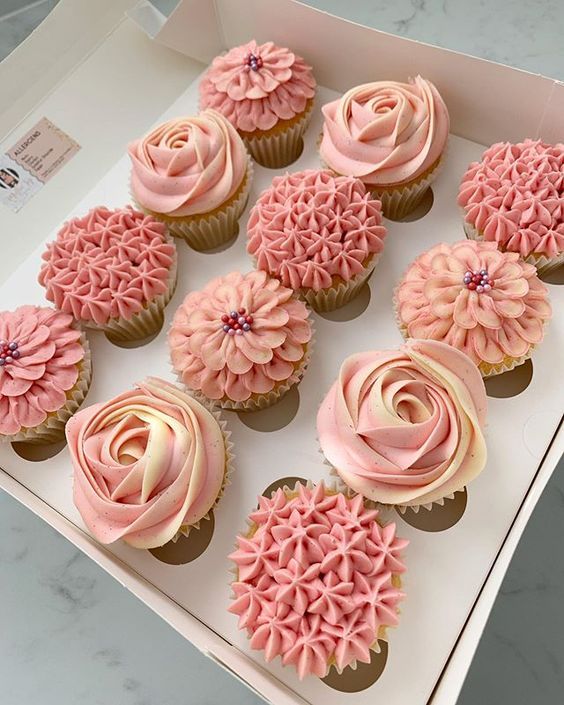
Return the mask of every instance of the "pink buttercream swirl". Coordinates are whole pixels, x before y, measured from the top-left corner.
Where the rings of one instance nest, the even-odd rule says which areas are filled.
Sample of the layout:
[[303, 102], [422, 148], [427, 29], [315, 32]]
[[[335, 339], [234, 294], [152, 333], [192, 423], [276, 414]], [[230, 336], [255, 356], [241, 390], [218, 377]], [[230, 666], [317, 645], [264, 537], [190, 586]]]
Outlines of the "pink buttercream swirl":
[[[531, 347], [542, 341], [544, 324], [551, 316], [547, 289], [537, 276], [535, 267], [522, 261], [517, 253], [498, 251], [495, 242], [480, 242], [468, 240], [452, 244], [441, 243], [423, 254], [411, 265], [396, 292], [399, 320], [410, 337], [441, 340], [463, 350], [478, 366], [482, 363], [499, 364], [507, 357], [517, 359], [527, 354]], [[480, 293], [467, 287], [464, 282], [465, 273], [486, 270], [494, 285], [491, 290]]]
[[168, 291], [170, 272], [176, 261], [176, 249], [166, 234], [166, 226], [150, 216], [130, 208], [111, 210], [104, 207], [96, 207], [83, 216], [66, 222], [42, 255], [43, 262], [38, 281], [46, 288], [46, 297], [59, 309], [74, 316], [77, 320], [102, 326], [112, 319], [121, 318], [129, 320], [155, 298]]
[[237, 549], [230, 557], [237, 565], [237, 579], [233, 584], [234, 599], [228, 610], [239, 616], [239, 627], [248, 631], [251, 648], [264, 651], [267, 663], [280, 656], [284, 665], [295, 665], [301, 680], [307, 675], [326, 676], [332, 662], [340, 671], [355, 661], [369, 663], [371, 649], [382, 634], [381, 629], [398, 623], [398, 605], [404, 594], [397, 588], [398, 576], [406, 570], [400, 555], [408, 542], [397, 537], [394, 523], [383, 527], [376, 521], [378, 512], [364, 507], [362, 498], [347, 499], [342, 493], [331, 493], [321, 484], [311, 489], [299, 483], [289, 497], [280, 488], [271, 498], [259, 497], [259, 509], [250, 515], [251, 531], [245, 536], [238, 536]]
[[11, 353], [4, 356], [4, 362], [0, 368], [0, 434], [7, 436], [15, 435], [23, 429], [34, 428], [43, 423], [49, 414], [60, 410], [67, 401], [67, 394], [76, 384], [79, 374], [79, 365], [85, 354], [80, 340], [81, 331], [73, 327], [72, 316], [51, 309], [32, 306], [22, 306], [12, 312], [0, 312], [0, 343], [17, 345]]
[[407, 83], [382, 81], [365, 84], [352, 88], [339, 99], [326, 104], [322, 109], [325, 119], [320, 154], [325, 163], [337, 173], [359, 177], [368, 185], [396, 185], [414, 180], [437, 163], [447, 143], [449, 128], [449, 117], [447, 109], [436, 87], [429, 81], [419, 76]]
[[144, 137], [133, 142], [127, 148], [132, 163], [131, 186], [133, 196], [141, 206], [155, 213], [175, 217], [206, 214], [223, 205], [235, 194], [243, 182], [247, 171], [248, 155], [243, 141], [229, 122], [215, 110], [205, 110], [197, 116], [176, 118], [161, 124]]
[[[225, 397], [232, 401], [245, 401], [253, 394], [265, 394], [271, 391], [277, 384], [290, 378], [296, 367], [305, 356], [306, 347], [312, 336], [312, 330], [306, 306], [294, 297], [292, 290], [285, 287], [262, 271], [256, 271], [244, 275], [237, 272], [213, 279], [202, 291], [190, 292], [176, 312], [169, 335], [172, 363], [188, 388], [202, 391], [209, 399], [220, 400]], [[252, 326], [238, 335], [230, 335], [225, 329], [224, 316], [240, 310], [252, 319]]]
[[382, 224], [381, 203], [370, 195], [361, 181], [352, 177], [336, 177], [327, 171], [307, 170], [273, 178], [272, 186], [261, 194], [251, 212], [248, 224], [248, 252], [256, 258], [258, 267], [279, 278], [283, 284], [297, 290], [305, 286], [317, 291], [331, 286], [336, 275], [347, 281], [365, 270], [367, 260], [383, 250], [386, 229]]
[[308, 101], [314, 97], [316, 84], [311, 68], [298, 56], [288, 49], [276, 46], [271, 42], [259, 45], [253, 40], [246, 44], [232, 49], [225, 54], [215, 58], [200, 84], [200, 102], [202, 108], [213, 108], [224, 115], [239, 131], [248, 132], [271, 129], [280, 120], [288, 120], [302, 113], [305, 109]]
[[549, 145], [539, 140], [528, 139], [521, 143], [513, 144], [507, 142], [494, 144], [485, 151], [480, 162], [471, 163], [463, 178], [459, 189], [458, 202], [464, 209], [466, 221], [475, 227], [483, 239], [495, 242], [503, 250], [519, 253], [523, 257], [538, 255], [555, 258], [564, 252], [564, 144]]

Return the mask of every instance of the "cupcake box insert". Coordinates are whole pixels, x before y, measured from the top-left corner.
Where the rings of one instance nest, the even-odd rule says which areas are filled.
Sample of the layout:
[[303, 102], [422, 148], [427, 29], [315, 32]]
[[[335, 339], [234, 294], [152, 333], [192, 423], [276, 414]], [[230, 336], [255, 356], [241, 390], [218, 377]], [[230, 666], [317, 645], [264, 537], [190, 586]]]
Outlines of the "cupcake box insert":
[[[46, 114], [82, 144], [81, 153], [17, 214], [1, 210], [1, 230], [12, 233], [6, 262], [20, 264], [12, 273], [2, 267], [2, 308], [45, 303], [43, 288], [37, 283], [41, 252], [64, 220], [101, 204], [113, 208], [129, 203], [129, 160], [124, 149], [127, 142], [159, 121], [198, 110], [198, 77], [216, 53], [254, 37], [292, 47], [312, 65], [320, 85], [302, 156], [288, 170], [319, 167], [317, 143], [322, 124], [320, 106], [358, 82], [390, 78], [398, 81], [419, 73], [436, 83], [450, 110], [452, 131], [445, 167], [432, 188], [432, 206], [422, 218], [401, 223], [384, 220], [388, 230], [384, 250], [371, 279], [368, 306], [359, 316], [345, 321], [313, 314], [317, 340], [310, 365], [298, 388], [299, 402], [294, 418], [276, 431], [259, 431], [258, 415], [248, 420], [225, 411], [234, 446], [236, 471], [214, 515], [215, 527], [208, 548], [195, 561], [175, 566], [120, 542], [104, 548], [89, 536], [72, 500], [71, 466], [67, 448], [48, 460], [33, 462], [19, 457], [9, 445], [0, 447], [0, 485], [77, 545], [192, 642], [273, 703], [372, 703], [377, 699], [416, 705], [441, 705], [455, 701], [505, 569], [528, 518], [562, 451], [564, 436], [557, 431], [564, 405], [560, 382], [564, 369], [564, 287], [548, 284], [554, 313], [544, 340], [533, 353], [531, 382], [518, 396], [490, 397], [486, 438], [490, 456], [485, 471], [469, 486], [467, 505], [462, 518], [448, 530], [430, 533], [413, 527], [395, 513], [382, 515], [397, 523], [399, 536], [408, 538], [400, 626], [389, 631], [389, 652], [383, 673], [372, 686], [348, 696], [313, 677], [300, 682], [292, 669], [282, 667], [278, 659], [266, 665], [260, 652], [252, 651], [234, 616], [229, 613], [229, 554], [257, 495], [278, 478], [289, 476], [328, 481], [330, 472], [317, 448], [316, 411], [345, 357], [361, 350], [395, 348], [403, 342], [392, 309], [392, 291], [412, 259], [440, 241], [454, 242], [464, 237], [456, 198], [460, 177], [490, 142], [538, 137], [559, 141], [564, 87], [552, 80], [370, 30], [287, 0], [183, 1], [164, 25], [148, 5], [131, 13], [134, 19], [157, 37], [150, 42], [131, 18], [122, 21], [122, 12], [136, 3], [103, 1], [98, 26], [85, 21], [83, 48], [99, 42], [88, 58], [67, 52], [63, 57], [69, 73], [49, 95], [56, 76], [30, 77], [28, 94], [16, 93], [10, 77], [0, 74], [0, 87], [14, 99], [0, 119], [5, 131], [24, 118], [18, 133]], [[254, 182], [236, 242], [220, 253], [197, 253], [178, 241], [178, 287], [165, 312], [165, 324], [159, 336], [144, 346], [126, 349], [113, 346], [100, 331], [88, 331], [94, 372], [86, 404], [109, 399], [150, 374], [174, 380], [165, 336], [175, 310], [189, 290], [202, 288], [210, 278], [236, 270], [249, 271], [253, 263], [245, 250], [247, 217], [258, 195], [280, 171], [255, 166]], [[11, 57], [14, 69], [37, 56], [47, 24]], [[62, 1], [47, 23], [70, 40], [71, 2]]]

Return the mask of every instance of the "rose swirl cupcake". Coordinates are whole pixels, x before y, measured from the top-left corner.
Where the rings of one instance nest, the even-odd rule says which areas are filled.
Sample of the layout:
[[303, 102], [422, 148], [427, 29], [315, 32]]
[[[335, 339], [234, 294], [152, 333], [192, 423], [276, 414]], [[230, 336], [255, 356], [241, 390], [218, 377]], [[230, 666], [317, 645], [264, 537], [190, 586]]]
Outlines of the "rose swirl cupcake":
[[251, 211], [248, 223], [248, 251], [253, 257], [258, 268], [278, 278], [285, 286], [290, 287], [318, 311], [329, 311], [344, 305], [357, 295], [372, 272], [383, 249], [386, 230], [382, 224], [381, 203], [370, 195], [361, 181], [352, 177], [335, 177], [329, 171], [307, 170], [273, 178], [272, 186], [262, 193]]
[[212, 108], [220, 112], [232, 123], [244, 140], [253, 158], [261, 165], [272, 168], [284, 167], [297, 159], [302, 149], [302, 138], [311, 117], [316, 84], [311, 67], [300, 57], [287, 48], [279, 47], [270, 41], [260, 45], [253, 40], [215, 58], [200, 84], [200, 104], [202, 108]]

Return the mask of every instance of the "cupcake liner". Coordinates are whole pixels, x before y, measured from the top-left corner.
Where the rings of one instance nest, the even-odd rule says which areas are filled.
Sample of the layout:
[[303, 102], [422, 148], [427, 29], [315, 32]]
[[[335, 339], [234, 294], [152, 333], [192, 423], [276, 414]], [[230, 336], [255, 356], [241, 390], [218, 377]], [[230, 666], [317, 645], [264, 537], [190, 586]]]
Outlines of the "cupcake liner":
[[317, 291], [310, 288], [303, 288], [298, 291], [299, 295], [303, 299], [317, 312], [328, 312], [333, 311], [343, 306], [353, 300], [360, 292], [374, 270], [379, 258], [380, 252], [367, 260], [364, 271], [356, 275], [347, 281], [341, 279], [331, 287]]

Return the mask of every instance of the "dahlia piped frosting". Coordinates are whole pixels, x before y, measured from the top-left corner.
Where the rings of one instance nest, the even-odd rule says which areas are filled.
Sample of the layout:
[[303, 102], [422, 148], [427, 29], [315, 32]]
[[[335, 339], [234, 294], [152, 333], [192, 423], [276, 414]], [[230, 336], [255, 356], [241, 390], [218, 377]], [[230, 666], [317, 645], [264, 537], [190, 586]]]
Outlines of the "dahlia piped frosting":
[[190, 388], [201, 392], [211, 400], [245, 402], [252, 396], [267, 394], [280, 385], [298, 381], [312, 336], [312, 328], [305, 304], [295, 298], [291, 289], [285, 287], [262, 271], [255, 271], [247, 274], [236, 272], [211, 280], [203, 290], [189, 293], [175, 314], [169, 337], [172, 362], [183, 383]]
[[350, 89], [342, 97], [323, 106], [322, 110], [325, 119], [320, 154], [324, 162], [335, 172], [360, 178], [368, 185], [379, 186], [396, 185], [411, 182], [431, 169], [438, 163], [447, 143], [449, 128], [449, 117], [447, 109], [436, 87], [429, 81], [419, 76], [407, 83], [381, 81], [364, 84]]
[[494, 242], [503, 250], [517, 253], [524, 258], [530, 257], [534, 263], [538, 257], [553, 259], [564, 254], [564, 144], [560, 143], [552, 145], [541, 141], [528, 139], [521, 143], [500, 142], [491, 146], [483, 153], [481, 161], [471, 163], [463, 177], [459, 188], [458, 203], [464, 210], [465, 223], [475, 229], [477, 235], [484, 240]]
[[79, 367], [85, 356], [85, 350], [81, 342], [81, 332], [73, 326], [72, 317], [53, 309], [34, 306], [22, 306], [15, 310], [0, 312], [0, 435], [11, 437], [24, 430], [38, 427], [46, 421], [48, 416], [58, 411], [67, 404], [68, 395], [77, 383], [80, 371]]
[[404, 595], [399, 588], [399, 576], [406, 570], [401, 555], [408, 542], [397, 537], [394, 523], [383, 527], [377, 521], [378, 511], [366, 509], [360, 496], [350, 499], [326, 489], [323, 484], [310, 488], [298, 483], [292, 493], [279, 489], [271, 498], [259, 497], [259, 508], [249, 516], [250, 530], [237, 538], [237, 549], [230, 557], [236, 565], [236, 580], [232, 585], [234, 596], [229, 611], [239, 616], [239, 627], [248, 631], [251, 648], [263, 651], [267, 663], [280, 655], [283, 665], [294, 665], [301, 680], [309, 674], [324, 678], [333, 664], [339, 671], [356, 662], [370, 662], [370, 649], [378, 650], [377, 639], [385, 637], [385, 629], [398, 623], [398, 604]]
[[218, 419], [200, 403], [168, 382], [155, 378], [148, 378], [134, 389], [123, 393], [111, 400], [88, 407], [75, 415], [67, 425], [66, 433], [74, 470], [73, 499], [85, 523], [96, 539], [106, 545], [120, 539], [137, 548], [154, 548], [165, 544], [183, 530], [203, 519], [214, 505], [223, 485], [228, 463], [227, 441]]
[[286, 48], [276, 46], [272, 41], [260, 44], [253, 40], [246, 44], [232, 49], [225, 54], [215, 58], [200, 84], [200, 103], [202, 108], [213, 108], [223, 115], [241, 132], [248, 133], [271, 130], [280, 120], [289, 120], [304, 112], [315, 94], [316, 83], [311, 69], [302, 58]]
[[133, 142], [127, 148], [132, 163], [131, 188], [133, 196], [142, 207], [157, 214], [178, 217], [206, 214], [221, 206], [234, 196], [243, 183], [248, 167], [248, 154], [241, 139], [228, 120], [214, 110], [205, 110], [197, 116], [176, 118], [161, 124], [144, 137]]
[[441, 243], [417, 258], [409, 268], [396, 290], [396, 303], [399, 325], [405, 336], [443, 341], [465, 352], [485, 375], [501, 371], [506, 367], [523, 360], [544, 337], [544, 324], [552, 317], [547, 289], [537, 276], [535, 267], [522, 261], [517, 253], [498, 251], [496, 243], [467, 240], [453, 244]]
[[381, 203], [370, 195], [361, 181], [352, 177], [333, 176], [330, 172], [322, 170], [307, 170], [273, 178], [272, 186], [261, 194], [251, 212], [248, 224], [248, 252], [256, 259], [257, 267], [278, 278], [284, 285], [296, 290], [307, 288], [317, 291], [333, 286], [336, 277], [345, 282], [366, 271], [367, 262], [383, 250], [386, 229], [382, 224]]
[[92, 209], [85, 215], [66, 222], [42, 255], [43, 262], [38, 281], [45, 287], [47, 299], [59, 309], [88, 324], [103, 326], [113, 319], [129, 320], [150, 302], [169, 292], [171, 273], [176, 267], [176, 250], [166, 233], [166, 226], [148, 215], [130, 208], [110, 209], [101, 206]]
[[486, 462], [486, 446], [483, 434], [487, 404], [484, 384], [478, 369], [466, 355], [451, 346], [436, 341], [410, 340], [398, 350], [371, 351], [350, 356], [342, 364], [338, 378], [329, 391], [318, 412], [317, 429], [322, 452], [347, 486], [372, 501], [405, 506], [422, 505], [438, 501], [463, 488], [482, 471]]

